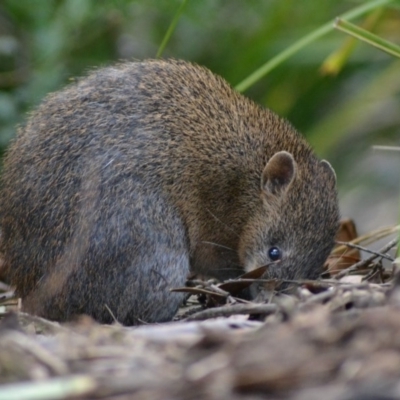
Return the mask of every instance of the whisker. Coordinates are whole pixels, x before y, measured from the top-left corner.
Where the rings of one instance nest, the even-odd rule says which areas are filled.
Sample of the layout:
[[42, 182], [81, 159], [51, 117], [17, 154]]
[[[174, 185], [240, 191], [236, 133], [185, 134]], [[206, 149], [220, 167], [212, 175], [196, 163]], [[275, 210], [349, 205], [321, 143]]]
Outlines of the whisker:
[[219, 247], [235, 252], [235, 250], [231, 248], [217, 243], [205, 241], [202, 241], [202, 243], [212, 245], [218, 247]]
[[235, 236], [240, 237], [234, 230], [222, 221], [217, 217], [207, 208], [206, 207], [206, 211], [210, 213], [210, 214], [213, 218], [224, 226], [229, 230], [235, 234]]

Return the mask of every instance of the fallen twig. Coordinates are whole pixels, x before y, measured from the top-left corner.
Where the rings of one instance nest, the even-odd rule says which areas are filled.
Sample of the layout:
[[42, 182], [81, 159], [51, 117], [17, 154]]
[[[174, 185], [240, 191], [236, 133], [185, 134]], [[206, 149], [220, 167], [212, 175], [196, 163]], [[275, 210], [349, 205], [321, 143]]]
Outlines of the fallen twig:
[[335, 279], [339, 279], [348, 274], [351, 272], [355, 271], [360, 268], [367, 266], [372, 261], [377, 258], [381, 256], [381, 253], [385, 253], [390, 250], [396, 246], [398, 242], [398, 238], [395, 238], [379, 250], [378, 255], [377, 254], [373, 254], [369, 257], [354, 264], [350, 267], [346, 269], [342, 270], [342, 271], [335, 275]]
[[197, 313], [187, 318], [186, 321], [194, 321], [203, 320], [211, 318], [222, 317], [227, 317], [238, 314], [256, 314], [269, 315], [274, 313], [278, 310], [277, 305], [273, 304], [257, 304], [253, 303], [251, 304], [240, 304], [228, 306], [217, 307], [204, 310]]

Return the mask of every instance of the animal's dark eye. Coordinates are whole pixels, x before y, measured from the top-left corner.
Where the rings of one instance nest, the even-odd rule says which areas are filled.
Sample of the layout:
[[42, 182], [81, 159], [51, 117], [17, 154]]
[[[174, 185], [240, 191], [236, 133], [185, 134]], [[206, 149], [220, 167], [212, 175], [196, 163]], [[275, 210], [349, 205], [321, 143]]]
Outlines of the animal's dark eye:
[[277, 247], [273, 246], [275, 247], [271, 247], [268, 251], [268, 255], [271, 260], [274, 261], [280, 260], [282, 258], [282, 254], [281, 250]]

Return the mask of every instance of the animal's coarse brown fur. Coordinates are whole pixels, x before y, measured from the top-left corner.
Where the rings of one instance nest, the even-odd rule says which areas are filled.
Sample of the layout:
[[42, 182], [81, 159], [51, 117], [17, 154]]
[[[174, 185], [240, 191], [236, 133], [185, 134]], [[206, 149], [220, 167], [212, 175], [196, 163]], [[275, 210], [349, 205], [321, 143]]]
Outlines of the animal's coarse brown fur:
[[5, 159], [2, 181], [1, 208], [2, 249], [6, 276], [24, 299], [25, 309], [52, 319], [65, 320], [76, 314], [87, 313], [102, 322], [112, 322], [112, 314], [124, 324], [170, 320], [182, 300], [182, 294], [170, 293], [168, 289], [184, 285], [189, 270], [225, 279], [270, 262], [270, 247], [278, 247], [281, 253], [281, 263], [269, 269], [269, 276], [288, 279], [317, 277], [322, 265], [333, 245], [338, 223], [338, 211], [334, 174], [329, 164], [316, 158], [308, 144], [287, 122], [234, 91], [225, 81], [204, 68], [181, 61], [147, 61], [125, 63], [92, 72], [89, 76], [48, 97], [31, 116], [12, 144]]

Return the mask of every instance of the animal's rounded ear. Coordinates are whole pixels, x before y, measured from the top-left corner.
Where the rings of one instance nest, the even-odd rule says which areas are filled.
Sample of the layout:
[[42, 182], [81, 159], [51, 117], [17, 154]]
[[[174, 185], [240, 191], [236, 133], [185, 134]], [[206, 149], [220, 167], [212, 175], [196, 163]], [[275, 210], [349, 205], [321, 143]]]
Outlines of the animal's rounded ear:
[[285, 151], [281, 151], [274, 154], [268, 161], [263, 171], [261, 181], [261, 189], [265, 192], [277, 195], [286, 190], [294, 179], [296, 174], [297, 168], [296, 162], [291, 154]]
[[336, 174], [333, 168], [329, 162], [325, 160], [321, 160], [320, 162], [320, 166], [322, 167], [326, 174], [334, 185], [336, 185]]

